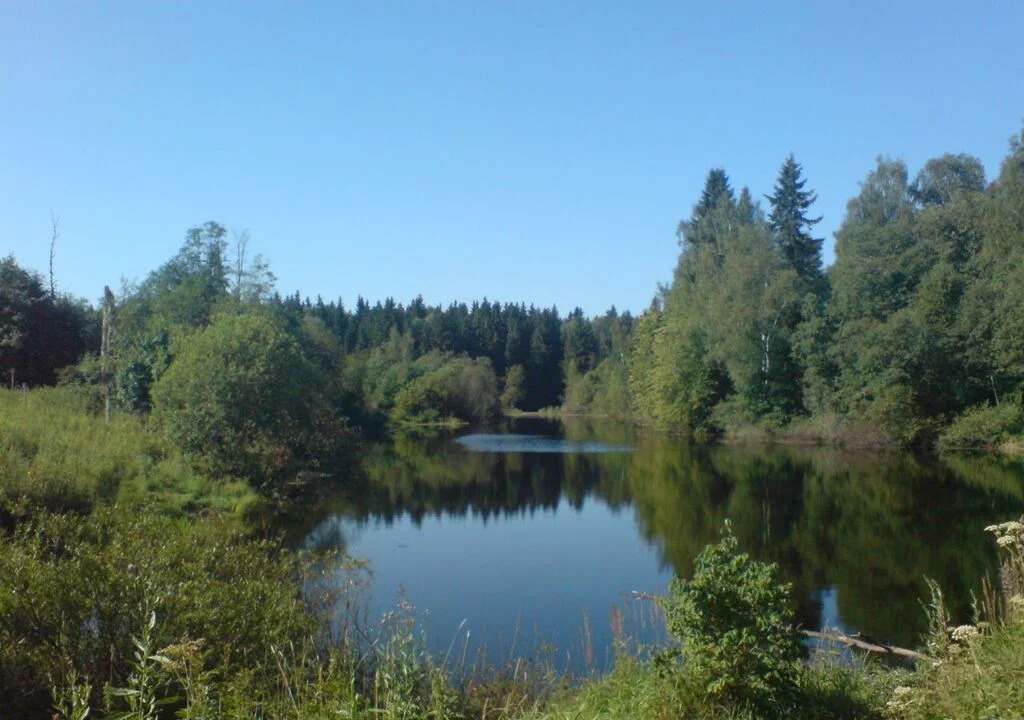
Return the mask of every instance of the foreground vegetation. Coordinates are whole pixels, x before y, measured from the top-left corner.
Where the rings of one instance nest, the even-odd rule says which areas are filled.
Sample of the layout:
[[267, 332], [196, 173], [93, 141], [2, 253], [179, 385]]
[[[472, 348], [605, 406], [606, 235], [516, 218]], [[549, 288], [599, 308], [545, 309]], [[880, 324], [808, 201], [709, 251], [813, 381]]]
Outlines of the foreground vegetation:
[[618, 660], [611, 675], [574, 684], [537, 660], [489, 668], [428, 654], [407, 605], [381, 619], [367, 619], [361, 603], [366, 571], [340, 555], [289, 552], [278, 538], [263, 536], [259, 523], [246, 523], [265, 502], [255, 488], [232, 479], [204, 480], [154, 423], [123, 416], [108, 424], [89, 408], [89, 396], [70, 388], [0, 393], [0, 694], [6, 717], [115, 718], [313, 718], [338, 716], [376, 718], [749, 717], [867, 718], [1020, 717], [1024, 651], [1024, 526], [1013, 522], [994, 528], [1004, 562], [1001, 589], [981, 594], [978, 624], [951, 630], [940, 596], [930, 603], [933, 626], [923, 649], [937, 659], [910, 672], [863, 660], [851, 661], [843, 648], [820, 648], [810, 656], [796, 631], [792, 590], [780, 583], [777, 568], [741, 554], [730, 530], [698, 557], [689, 580], [675, 581], [664, 604], [668, 627], [679, 644], [665, 648], [638, 648], [622, 633]]
[[0, 535], [0, 704], [10, 718], [302, 718], [611, 718], [1011, 718], [1024, 716], [1024, 524], [1008, 523], [993, 527], [1002, 560], [1002, 583], [979, 594], [976, 622], [952, 628], [938, 587], [927, 608], [933, 629], [922, 640], [922, 650], [934, 659], [907, 670], [852, 656], [842, 645], [823, 645], [809, 652], [796, 628], [791, 589], [780, 582], [777, 567], [742, 554], [727, 524], [720, 541], [701, 552], [688, 579], [674, 581], [662, 605], [675, 645], [638, 649], [620, 628], [617, 664], [608, 676], [573, 684], [536, 660], [489, 668], [426, 653], [411, 608], [403, 604], [383, 618], [366, 618], [362, 610], [365, 570], [339, 555], [286, 552], [278, 540], [243, 531], [223, 513], [177, 519], [174, 505], [108, 505], [97, 495], [91, 509], [50, 499], [46, 509], [9, 489], [2, 502], [15, 523]]

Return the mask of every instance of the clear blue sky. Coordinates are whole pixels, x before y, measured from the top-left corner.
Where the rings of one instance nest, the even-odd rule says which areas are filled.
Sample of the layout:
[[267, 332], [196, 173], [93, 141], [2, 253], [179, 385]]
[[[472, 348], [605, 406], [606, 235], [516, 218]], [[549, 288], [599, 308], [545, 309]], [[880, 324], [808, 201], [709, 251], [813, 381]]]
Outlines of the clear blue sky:
[[202, 2], [0, 2], [0, 254], [13, 252], [21, 264], [46, 272], [51, 209], [62, 219], [56, 266], [59, 288], [92, 299], [124, 277], [140, 279], [177, 251], [187, 227], [212, 219], [252, 234], [251, 250], [268, 256], [283, 293], [407, 301], [419, 293], [430, 303], [488, 298], [599, 312], [613, 304], [639, 312], [670, 274], [678, 251], [673, 229], [691, 211], [709, 167], [720, 166], [758, 196], [769, 192], [784, 156], [794, 151], [819, 199], [827, 260], [846, 203], [881, 153], [905, 159], [914, 174], [927, 159], [950, 151], [980, 156], [991, 179], [1024, 117], [1024, 3], [1014, 0], [968, 2], [518, 2], [381, 0], [312, 3]]

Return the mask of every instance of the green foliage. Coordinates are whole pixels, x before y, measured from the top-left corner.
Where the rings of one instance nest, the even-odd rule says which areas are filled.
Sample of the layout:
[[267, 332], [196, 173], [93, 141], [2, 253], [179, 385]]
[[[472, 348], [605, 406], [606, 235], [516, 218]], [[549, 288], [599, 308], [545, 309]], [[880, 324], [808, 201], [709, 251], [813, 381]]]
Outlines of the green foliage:
[[702, 193], [693, 209], [690, 221], [680, 221], [677, 230], [677, 237], [682, 246], [692, 246], [707, 242], [715, 243], [715, 224], [703, 221], [718, 208], [732, 208], [735, 204], [735, 197], [726, 172], [720, 168], [713, 168], [708, 173]]
[[691, 220], [684, 225], [683, 246], [672, 286], [663, 290], [663, 310], [649, 312], [647, 320], [637, 323], [629, 366], [630, 386], [639, 416], [658, 425], [676, 427], [688, 432], [714, 431], [709, 422], [714, 406], [733, 392], [739, 393], [756, 417], [769, 416], [779, 423], [801, 410], [801, 370], [795, 362], [792, 346], [793, 329], [800, 318], [803, 281], [795, 270], [786, 267], [762, 213], [744, 191], [738, 203], [727, 193], [712, 207], [698, 205]]
[[[679, 223], [681, 250], [674, 276], [636, 331], [628, 365], [630, 401], [642, 420], [693, 432], [725, 420], [733, 431], [744, 414], [752, 425], [770, 431], [780, 431], [807, 413], [840, 417], [847, 427], [863, 427], [892, 445], [929, 445], [943, 427], [972, 407], [991, 402], [1019, 403], [1024, 391], [1024, 312], [1024, 224], [1019, 219], [1024, 196], [1024, 143], [1015, 137], [997, 180], [986, 189], [983, 169], [975, 157], [946, 155], [929, 161], [911, 184], [904, 163], [880, 158], [850, 202], [836, 241], [837, 261], [825, 277], [820, 271], [820, 240], [812, 238], [809, 210], [815, 199], [792, 156], [782, 165], [767, 219], [745, 189], [736, 200], [723, 170], [713, 170], [689, 220]], [[593, 390], [571, 378], [571, 404], [582, 407]], [[730, 408], [714, 409], [727, 399]]]
[[42, 280], [37, 274], [21, 268], [12, 255], [0, 259], [0, 385], [6, 386], [26, 384], [30, 386], [54, 383], [58, 370], [75, 363], [83, 353], [98, 346], [95, 316], [83, 303], [66, 296], [54, 296], [44, 290]]
[[951, 451], [969, 449], [989, 449], [1024, 432], [1024, 412], [1019, 405], [1009, 402], [994, 406], [979, 406], [970, 409], [955, 419], [953, 423], [940, 433], [937, 446], [940, 451]]
[[502, 407], [507, 410], [518, 409], [524, 397], [525, 368], [521, 365], [514, 365], [509, 367], [504, 381], [504, 385], [499, 399]]
[[414, 379], [406, 383], [395, 397], [392, 415], [395, 419], [411, 422], [432, 422], [452, 418], [464, 421], [481, 422], [493, 418], [499, 411], [497, 380], [489, 361], [485, 357], [474, 360], [464, 357], [445, 357], [437, 355], [420, 358], [411, 368]]
[[569, 413], [624, 418], [631, 416], [630, 398], [628, 384], [628, 371], [622, 357], [607, 357], [595, 368], [585, 374], [567, 374], [566, 383], [566, 394], [562, 409]]
[[910, 189], [911, 196], [921, 205], [940, 205], [951, 201], [959, 192], [980, 192], [985, 189], [985, 175], [983, 166], [977, 158], [964, 154], [955, 155], [946, 154], [941, 157], [929, 160], [916, 177]]
[[799, 681], [799, 661], [807, 653], [794, 626], [788, 587], [779, 583], [777, 566], [756, 561], [738, 551], [738, 543], [727, 524], [719, 542], [706, 548], [697, 558], [693, 576], [690, 580], [674, 579], [666, 606], [668, 628], [682, 644], [687, 672], [699, 678], [708, 694], [733, 707], [778, 708], [791, 701]]
[[[298, 560], [269, 543], [249, 540], [215, 522], [185, 524], [147, 514], [140, 515], [119, 510], [99, 510], [87, 517], [53, 515], [20, 525], [12, 534], [0, 537], [0, 681], [0, 703], [13, 718], [32, 708], [44, 707], [51, 687], [89, 683], [93, 706], [100, 706], [104, 683], [136, 690], [135, 700], [146, 705], [153, 699], [151, 680], [139, 676], [140, 663], [152, 676], [155, 651], [183, 638], [203, 638], [202, 666], [230, 677], [244, 667], [256, 679], [272, 674], [271, 645], [281, 646], [313, 629], [297, 592]], [[133, 640], [133, 633], [145, 643], [144, 651]]]
[[25, 392], [0, 390], [0, 526], [45, 513], [88, 513], [94, 506], [115, 503], [135, 507], [145, 504], [160, 512], [176, 516], [206, 509], [238, 513], [253, 504], [253, 493], [245, 484], [218, 483], [196, 474], [163, 435], [150, 429], [137, 417], [117, 417], [109, 424], [90, 410], [91, 400], [71, 388], [49, 388]]
[[577, 308], [574, 312], [570, 314], [562, 324], [562, 332], [564, 340], [564, 350], [563, 354], [566, 373], [586, 373], [596, 365], [597, 341], [592, 323], [585, 318], [581, 309]]
[[265, 489], [289, 481], [301, 470], [313, 467], [330, 467], [346, 448], [347, 425], [325, 390], [331, 385], [279, 320], [267, 313], [225, 313], [216, 318], [208, 328], [186, 337], [177, 344], [175, 361], [152, 388], [154, 415], [164, 426], [170, 439], [206, 474], [243, 478]]
[[569, 718], [612, 720], [631, 718], [638, 720], [676, 720], [680, 718], [698, 718], [702, 720], [763, 720], [775, 718], [817, 720], [879, 720], [886, 716], [883, 697], [886, 687], [871, 669], [859, 663], [842, 664], [822, 658], [801, 669], [799, 695], [790, 705], [773, 710], [725, 707], [707, 695], [697, 678], [689, 674], [684, 665], [674, 674], [667, 677], [647, 664], [625, 656], [618, 659], [614, 671], [607, 676], [587, 683], [555, 698], [542, 710], [523, 716], [530, 720], [564, 720]]

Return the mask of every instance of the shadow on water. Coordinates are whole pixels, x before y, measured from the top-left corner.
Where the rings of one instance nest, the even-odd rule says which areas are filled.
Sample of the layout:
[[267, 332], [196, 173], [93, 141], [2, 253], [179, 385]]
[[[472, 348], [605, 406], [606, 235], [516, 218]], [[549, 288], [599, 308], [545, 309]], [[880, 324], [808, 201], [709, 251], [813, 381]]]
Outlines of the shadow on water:
[[614, 424], [517, 419], [467, 434], [400, 435], [367, 451], [359, 480], [304, 512], [290, 532], [307, 546], [338, 547], [368, 559], [374, 574], [374, 610], [385, 609], [402, 586], [413, 604], [429, 616], [434, 646], [444, 650], [468, 617], [479, 642], [506, 649], [524, 621], [535, 643], [578, 646], [581, 617], [588, 614], [597, 667], [607, 658], [613, 635], [605, 619], [628, 590], [663, 593], [672, 574], [689, 576], [696, 556], [729, 518], [744, 550], [779, 564], [784, 579], [792, 584], [798, 619], [807, 629], [832, 624], [898, 645], [916, 646], [927, 625], [920, 601], [927, 596], [925, 577], [939, 582], [956, 617], [969, 617], [972, 592], [997, 563], [984, 525], [1024, 513], [1024, 472], [1018, 463], [966, 458], [945, 460], [778, 446], [707, 446]]

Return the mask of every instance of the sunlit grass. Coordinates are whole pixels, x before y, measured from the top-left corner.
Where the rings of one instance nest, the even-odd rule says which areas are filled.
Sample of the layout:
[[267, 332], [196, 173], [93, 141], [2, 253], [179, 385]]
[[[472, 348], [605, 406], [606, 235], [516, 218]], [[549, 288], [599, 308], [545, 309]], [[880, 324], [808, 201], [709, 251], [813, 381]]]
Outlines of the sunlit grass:
[[149, 505], [166, 514], [179, 515], [206, 509], [239, 512], [254, 500], [254, 495], [245, 482], [218, 482], [193, 473], [181, 454], [140, 417], [116, 415], [108, 425], [102, 417], [88, 411], [86, 404], [74, 391], [64, 388], [49, 388], [30, 391], [0, 390], [0, 499], [5, 505], [22, 504], [51, 511], [87, 511], [96, 504]]

